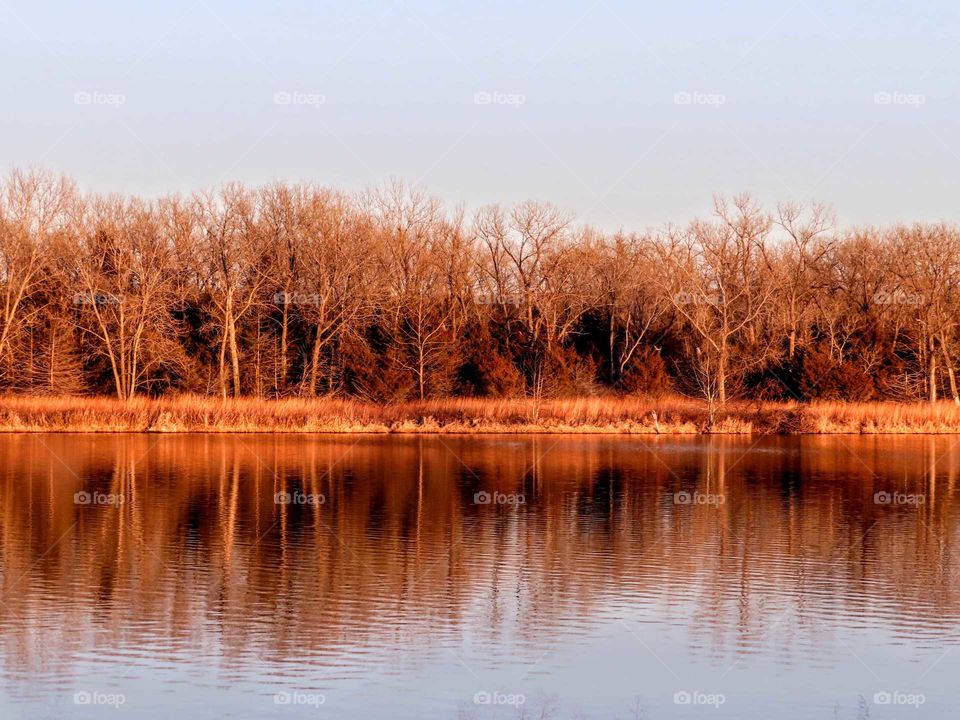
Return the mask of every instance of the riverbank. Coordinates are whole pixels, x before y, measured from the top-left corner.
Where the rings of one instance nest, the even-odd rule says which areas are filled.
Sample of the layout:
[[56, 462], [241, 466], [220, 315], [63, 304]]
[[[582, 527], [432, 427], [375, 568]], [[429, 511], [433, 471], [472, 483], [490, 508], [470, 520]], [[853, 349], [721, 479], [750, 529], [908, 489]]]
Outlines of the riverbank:
[[221, 399], [197, 396], [184, 396], [154, 399], [142, 398], [124, 402], [109, 398], [0, 396], [0, 432], [171, 432], [294, 433], [468, 433], [699, 434], [960, 434], [960, 408], [951, 403], [845, 403], [841, 402], [785, 403], [735, 401], [716, 411], [711, 419], [706, 403], [680, 397], [650, 398], [575, 398], [536, 401], [532, 399], [449, 399], [381, 405], [346, 399]]

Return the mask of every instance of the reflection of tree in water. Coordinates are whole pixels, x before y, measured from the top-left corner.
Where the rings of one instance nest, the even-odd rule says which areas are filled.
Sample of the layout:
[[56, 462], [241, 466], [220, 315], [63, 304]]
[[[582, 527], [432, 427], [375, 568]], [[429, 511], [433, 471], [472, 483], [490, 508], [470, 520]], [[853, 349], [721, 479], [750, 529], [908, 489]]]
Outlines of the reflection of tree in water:
[[[602, 614], [634, 612], [640, 601], [686, 627], [692, 648], [712, 655], [754, 653], [775, 631], [792, 643], [844, 615], [870, 616], [907, 634], [922, 626], [930, 642], [955, 632], [960, 596], [952, 552], [957, 530], [956, 484], [959, 455], [948, 440], [832, 438], [705, 438], [695, 440], [588, 438], [362, 438], [212, 437], [7, 437], [0, 444], [3, 655], [20, 668], [68, 669], [71, 650], [105, 644], [155, 642], [158, 635], [233, 663], [254, 653], [267, 658], [331, 660], [360, 648], [424, 650], [441, 638], [471, 633], [490, 640], [510, 635], [524, 647], [537, 647], [572, 625], [587, 627]], [[118, 507], [75, 506], [73, 494], [82, 489], [125, 496]], [[878, 490], [926, 495], [919, 507], [885, 507], [872, 502]], [[323, 495], [323, 504], [276, 504], [275, 495], [282, 492]], [[524, 497], [523, 504], [473, 504], [480, 491]], [[680, 492], [723, 498], [723, 503], [678, 505], [673, 498]]]

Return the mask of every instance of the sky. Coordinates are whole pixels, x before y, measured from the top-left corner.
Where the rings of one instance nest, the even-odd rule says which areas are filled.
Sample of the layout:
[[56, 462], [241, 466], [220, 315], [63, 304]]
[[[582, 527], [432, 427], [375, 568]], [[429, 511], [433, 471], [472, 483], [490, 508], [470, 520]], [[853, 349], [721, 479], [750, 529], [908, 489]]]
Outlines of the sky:
[[73, 176], [84, 190], [158, 195], [214, 187], [224, 182], [308, 181], [355, 191], [399, 177], [469, 211], [489, 203], [546, 200], [601, 228], [640, 230], [709, 214], [714, 195], [749, 191], [770, 208], [782, 201], [829, 203], [842, 225], [960, 219], [957, 197], [960, 186], [960, 4], [947, 2], [826, 1], [742, 2], [440, 2], [436, 0], [332, 3], [195, 0], [157, 3], [0, 0], [0, 168], [43, 166]]

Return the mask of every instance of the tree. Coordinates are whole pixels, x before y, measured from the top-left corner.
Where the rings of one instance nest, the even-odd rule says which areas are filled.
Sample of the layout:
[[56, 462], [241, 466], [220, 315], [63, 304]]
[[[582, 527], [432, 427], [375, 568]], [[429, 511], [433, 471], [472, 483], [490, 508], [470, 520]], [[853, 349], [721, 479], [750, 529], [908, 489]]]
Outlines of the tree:
[[661, 325], [672, 311], [671, 304], [658, 283], [654, 241], [649, 237], [617, 233], [609, 241], [600, 243], [597, 250], [598, 256], [592, 264], [597, 275], [600, 300], [608, 319], [609, 382], [613, 384], [621, 380], [640, 348]]
[[176, 285], [172, 245], [159, 218], [158, 208], [140, 201], [107, 198], [95, 200], [90, 206], [88, 220], [69, 256], [73, 258], [66, 272], [74, 278], [73, 302], [76, 308], [78, 328], [92, 339], [97, 352], [106, 358], [118, 397], [125, 400], [133, 398], [152, 369], [170, 360], [169, 338], [176, 335], [175, 325], [170, 314]]
[[[221, 397], [226, 398], [230, 388], [235, 398], [241, 394], [240, 351], [237, 334], [238, 322], [258, 303], [260, 292], [269, 277], [264, 270], [265, 254], [257, 232], [254, 199], [251, 193], [234, 183], [223, 188], [219, 194], [207, 193], [194, 197], [194, 211], [202, 233], [197, 244], [190, 253], [189, 262], [196, 265], [196, 275], [209, 302], [213, 320], [220, 336], [219, 350], [217, 358], [218, 384]], [[230, 372], [228, 381], [228, 354]]]
[[317, 394], [322, 351], [370, 310], [368, 286], [373, 255], [371, 232], [368, 222], [358, 215], [348, 198], [339, 194], [316, 191], [310, 194], [309, 209], [303, 229], [310, 241], [303, 243], [302, 267], [296, 291], [291, 300], [299, 305], [299, 310], [313, 331], [307, 388], [308, 394]]
[[429, 376], [439, 354], [449, 343], [449, 323], [455, 312], [455, 304], [444, 287], [445, 272], [441, 248], [460, 233], [460, 228], [449, 223], [442, 215], [438, 201], [425, 195], [421, 190], [394, 183], [370, 197], [382, 249], [380, 262], [387, 292], [383, 304], [392, 320], [391, 337], [403, 347], [402, 364], [415, 376], [418, 395], [421, 400], [426, 397]]
[[48, 275], [45, 271], [51, 259], [51, 245], [71, 231], [71, 219], [75, 215], [78, 198], [74, 184], [69, 179], [38, 170], [27, 172], [14, 170], [0, 188], [0, 358], [4, 358], [7, 369], [16, 367], [12, 359], [13, 342], [16, 334], [28, 326], [30, 314], [38, 312], [42, 306], [32, 302], [46, 283]]
[[928, 394], [929, 402], [936, 402], [938, 395], [938, 361], [942, 361], [947, 372], [952, 398], [955, 404], [960, 405], [954, 362], [954, 351], [960, 283], [960, 238], [956, 230], [943, 225], [903, 227], [894, 229], [892, 240], [898, 261], [893, 265], [901, 286], [876, 298], [884, 304], [907, 309], [915, 327], [917, 356], [926, 361]]
[[[658, 256], [665, 270], [663, 285], [677, 314], [683, 319], [690, 333], [689, 366], [701, 393], [711, 402], [726, 403], [733, 360], [740, 359], [741, 367], [761, 362], [765, 356], [756, 354], [757, 333], [754, 324], [761, 317], [775, 291], [772, 285], [760, 282], [759, 248], [764, 241], [771, 222], [748, 196], [738, 196], [730, 208], [722, 199], [716, 202], [714, 222], [695, 222], [684, 231], [668, 233], [658, 247]], [[737, 358], [732, 357], [736, 344], [750, 347], [752, 352]]]
[[794, 204], [781, 204], [778, 208], [776, 224], [781, 228], [785, 236], [784, 242], [773, 245], [762, 242], [758, 245], [766, 271], [779, 290], [774, 296], [774, 315], [785, 329], [788, 359], [794, 358], [801, 335], [808, 329], [817, 294], [824, 290], [824, 264], [836, 242], [835, 237], [830, 234], [834, 224], [832, 213], [825, 206], [816, 204], [807, 208]]
[[569, 217], [548, 204], [525, 202], [516, 206], [507, 214], [498, 206], [490, 206], [478, 212], [474, 222], [474, 230], [479, 241], [486, 247], [488, 260], [487, 274], [500, 305], [516, 305], [529, 340], [535, 345], [544, 335], [548, 346], [557, 339], [557, 323], [551, 323], [551, 309], [560, 297], [562, 284], [559, 278], [563, 271], [560, 267], [564, 260], [568, 249], [566, 231], [570, 222]]

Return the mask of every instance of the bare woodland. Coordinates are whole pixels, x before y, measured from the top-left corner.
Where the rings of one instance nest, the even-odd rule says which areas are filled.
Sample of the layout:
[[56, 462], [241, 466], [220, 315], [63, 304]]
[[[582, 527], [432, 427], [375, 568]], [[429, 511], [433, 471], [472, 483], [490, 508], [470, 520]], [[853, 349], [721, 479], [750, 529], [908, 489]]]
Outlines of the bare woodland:
[[276, 184], [254, 189], [232, 183], [218, 190], [159, 199], [81, 194], [72, 180], [39, 170], [13, 171], [3, 179], [0, 195], [0, 392], [36, 395], [91, 394], [129, 398], [188, 392], [223, 397], [344, 396], [379, 402], [458, 396], [499, 397], [681, 393], [721, 404], [730, 399], [959, 400], [956, 371], [960, 356], [960, 227], [943, 224], [838, 229], [829, 209], [819, 205], [764, 208], [747, 196], [716, 200], [710, 217], [656, 231], [603, 233], [544, 203], [484, 207], [470, 217], [399, 181], [355, 196], [313, 185]]

